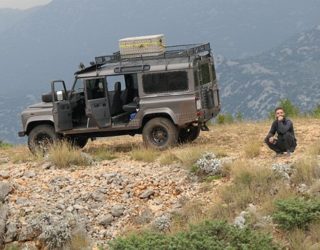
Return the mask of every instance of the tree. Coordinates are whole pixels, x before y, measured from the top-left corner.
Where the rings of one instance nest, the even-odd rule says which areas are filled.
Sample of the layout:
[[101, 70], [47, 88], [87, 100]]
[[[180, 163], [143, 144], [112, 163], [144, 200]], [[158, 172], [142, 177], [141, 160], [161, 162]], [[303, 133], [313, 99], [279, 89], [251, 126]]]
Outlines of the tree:
[[[292, 117], [296, 117], [299, 116], [300, 112], [298, 107], [297, 107], [287, 98], [283, 99], [280, 99], [280, 100], [277, 106], [283, 108], [286, 114], [286, 116]], [[269, 119], [274, 119], [274, 110], [271, 110], [268, 115]]]

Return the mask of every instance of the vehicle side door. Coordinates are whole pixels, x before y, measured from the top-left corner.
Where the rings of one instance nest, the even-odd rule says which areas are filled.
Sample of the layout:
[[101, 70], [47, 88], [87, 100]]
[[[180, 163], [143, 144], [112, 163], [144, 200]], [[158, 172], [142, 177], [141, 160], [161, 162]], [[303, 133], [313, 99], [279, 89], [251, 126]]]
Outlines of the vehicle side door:
[[[93, 123], [100, 128], [104, 128], [110, 126], [111, 126], [111, 120], [109, 102], [107, 93], [106, 88], [106, 82], [105, 77], [101, 78], [93, 78], [84, 80], [85, 89], [86, 103], [86, 114], [89, 120], [92, 120]], [[90, 121], [88, 124], [92, 122]]]
[[52, 95], [53, 109], [53, 116], [55, 128], [55, 131], [58, 132], [72, 129], [73, 128], [72, 119], [72, 110], [70, 102], [68, 98], [65, 83], [65, 82], [60, 80], [58, 81], [53, 81], [51, 84]]

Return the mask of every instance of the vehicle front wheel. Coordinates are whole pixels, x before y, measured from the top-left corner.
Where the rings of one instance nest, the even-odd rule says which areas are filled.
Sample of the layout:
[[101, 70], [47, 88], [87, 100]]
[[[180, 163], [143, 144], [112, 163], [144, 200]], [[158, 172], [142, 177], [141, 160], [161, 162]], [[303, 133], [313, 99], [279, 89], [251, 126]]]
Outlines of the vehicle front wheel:
[[195, 126], [191, 125], [185, 128], [180, 129], [179, 133], [179, 137], [178, 139], [179, 143], [184, 143], [191, 142], [198, 138], [198, 137], [200, 134], [200, 126]]
[[160, 117], [158, 118], [154, 118], [147, 122], [143, 129], [142, 133], [143, 137], [144, 144], [148, 147], [162, 150], [170, 147], [175, 145], [177, 143], [178, 137], [178, 131], [175, 125], [169, 119]]
[[58, 135], [55, 132], [54, 126], [45, 124], [43, 125], [39, 125], [33, 128], [30, 132], [28, 136], [28, 146], [30, 150], [34, 155], [38, 152], [43, 153], [43, 154], [47, 152], [52, 144], [58, 139]]

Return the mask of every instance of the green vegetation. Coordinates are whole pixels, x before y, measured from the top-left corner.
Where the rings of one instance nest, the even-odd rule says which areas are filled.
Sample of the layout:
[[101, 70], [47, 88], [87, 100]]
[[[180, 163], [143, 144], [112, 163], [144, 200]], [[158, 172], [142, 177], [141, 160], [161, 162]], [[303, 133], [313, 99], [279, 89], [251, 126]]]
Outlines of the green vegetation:
[[312, 112], [312, 116], [316, 118], [320, 118], [320, 104], [318, 105], [317, 106]]
[[277, 209], [273, 216], [274, 221], [279, 224], [280, 227], [287, 230], [291, 230], [295, 228], [308, 229], [309, 224], [314, 221], [320, 219], [320, 199], [291, 198], [290, 199], [280, 200], [276, 202], [276, 207]]
[[0, 141], [0, 148], [5, 148], [3, 149], [10, 148], [12, 147], [12, 145], [1, 140]]
[[219, 114], [216, 118], [217, 125], [218, 124], [229, 124], [234, 122], [234, 118], [233, 118], [232, 114], [228, 113], [224, 114]]
[[171, 235], [153, 232], [145, 232], [141, 234], [116, 239], [110, 243], [110, 249], [114, 250], [135, 249], [143, 250], [144, 249], [174, 249], [178, 250], [193, 249], [237, 249], [278, 249], [276, 245], [272, 242], [272, 238], [270, 236], [257, 233], [249, 229], [240, 229], [234, 226], [229, 225], [225, 222], [213, 221], [207, 221], [202, 224], [191, 226], [189, 230], [185, 232], [181, 232]]
[[[286, 99], [281, 99], [277, 105], [277, 107], [282, 107], [284, 110], [287, 117], [299, 117], [297, 116], [301, 115], [299, 108], [292, 103], [289, 99], [285, 98]], [[269, 119], [274, 119], [275, 115], [274, 109], [269, 112]]]

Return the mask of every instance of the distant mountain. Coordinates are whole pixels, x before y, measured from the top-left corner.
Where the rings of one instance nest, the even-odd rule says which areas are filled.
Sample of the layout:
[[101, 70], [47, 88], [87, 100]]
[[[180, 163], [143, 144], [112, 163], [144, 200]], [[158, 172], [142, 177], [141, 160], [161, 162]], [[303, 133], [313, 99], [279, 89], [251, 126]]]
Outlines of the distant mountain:
[[320, 104], [320, 25], [311, 30], [295, 36], [285, 42], [276, 48], [257, 56], [241, 60], [229, 60], [219, 57], [218, 68], [222, 98], [223, 111], [233, 113], [242, 112], [246, 117], [257, 118], [266, 117], [268, 112], [275, 107], [280, 99], [284, 98], [288, 98], [296, 105], [304, 111], [312, 110], [318, 104]]
[[[258, 54], [275, 46], [295, 33], [305, 30], [320, 22], [320, 1], [316, 0], [301, 1], [297, 0], [203, 0], [199, 1], [171, 0], [156, 1], [138, 0], [53, 0], [50, 4], [36, 8], [29, 12], [19, 11], [12, 11], [14, 17], [11, 22], [6, 9], [0, 11], [0, 115], [6, 113], [13, 114], [10, 119], [1, 119], [0, 124], [0, 137], [12, 141], [16, 140], [16, 134], [4, 133], [3, 131], [17, 131], [20, 125], [18, 114], [26, 105], [30, 103], [30, 98], [39, 100], [41, 93], [49, 91], [49, 82], [54, 79], [65, 79], [70, 87], [73, 80], [73, 74], [81, 61], [87, 65], [95, 56], [111, 53], [118, 49], [118, 39], [130, 36], [165, 33], [168, 44], [192, 43], [206, 41], [211, 42], [215, 54], [221, 54], [228, 58], [241, 58], [245, 56]], [[236, 100], [225, 97], [224, 106], [228, 111]], [[222, 87], [226, 86], [223, 82], [229, 83], [227, 78], [222, 78]], [[223, 73], [222, 77], [229, 77]]]

